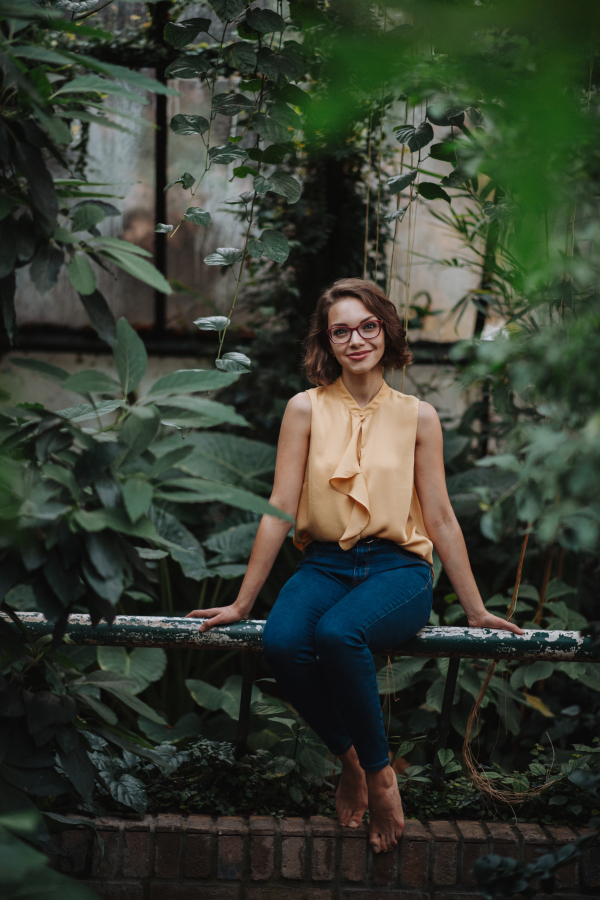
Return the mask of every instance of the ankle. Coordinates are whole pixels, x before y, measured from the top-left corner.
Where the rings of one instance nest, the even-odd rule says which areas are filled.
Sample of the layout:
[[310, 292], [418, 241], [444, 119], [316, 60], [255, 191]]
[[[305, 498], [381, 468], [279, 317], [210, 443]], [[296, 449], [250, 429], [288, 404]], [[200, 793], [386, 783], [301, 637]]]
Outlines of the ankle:
[[390, 765], [387, 766], [375, 772], [366, 772], [366, 778], [368, 786], [373, 789], [386, 787], [387, 788], [397, 782], [396, 775]]
[[354, 771], [359, 770], [363, 773], [355, 748], [352, 746], [346, 753], [342, 754], [339, 758], [343, 769], [349, 771]]

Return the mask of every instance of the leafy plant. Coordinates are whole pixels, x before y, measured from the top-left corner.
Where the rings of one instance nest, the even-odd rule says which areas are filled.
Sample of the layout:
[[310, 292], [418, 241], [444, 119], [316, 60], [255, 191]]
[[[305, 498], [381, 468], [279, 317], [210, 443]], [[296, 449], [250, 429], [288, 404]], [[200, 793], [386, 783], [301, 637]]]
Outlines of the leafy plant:
[[[148, 102], [130, 87], [171, 95], [177, 92], [149, 77], [125, 67], [54, 47], [47, 35], [58, 32], [72, 37], [110, 39], [110, 35], [102, 30], [63, 19], [61, 13], [19, 0], [0, 3], [0, 51], [3, 61], [1, 80], [3, 100], [0, 110], [0, 311], [10, 342], [14, 342], [17, 324], [15, 305], [16, 270], [27, 265], [33, 282], [42, 295], [54, 285], [64, 264], [70, 280], [100, 336], [113, 345], [116, 340], [105, 299], [96, 288], [96, 278], [90, 260], [105, 268], [109, 262], [157, 289], [169, 294], [172, 288], [148, 259], [151, 254], [129, 242], [102, 236], [97, 226], [107, 217], [120, 214], [105, 198], [110, 195], [96, 189], [107, 186], [89, 182], [77, 175], [69, 158], [72, 122], [97, 123], [123, 131], [129, 130], [106, 116], [105, 96], [118, 96], [141, 104]], [[51, 173], [51, 161], [59, 166], [68, 177], [57, 177]]]

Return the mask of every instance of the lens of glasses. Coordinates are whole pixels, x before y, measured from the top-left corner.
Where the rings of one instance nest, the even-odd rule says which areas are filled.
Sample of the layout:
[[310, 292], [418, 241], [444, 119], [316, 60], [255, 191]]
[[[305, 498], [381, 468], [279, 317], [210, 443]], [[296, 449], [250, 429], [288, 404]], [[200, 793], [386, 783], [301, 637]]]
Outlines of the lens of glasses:
[[[381, 324], [376, 321], [367, 321], [359, 326], [358, 332], [361, 337], [365, 339], [373, 338], [379, 335], [381, 328]], [[335, 343], [344, 343], [350, 340], [351, 334], [351, 329], [343, 326], [332, 328], [330, 335], [331, 341]]]
[[358, 331], [361, 336], [366, 339], [375, 337], [379, 334], [381, 327], [380, 323], [376, 321], [369, 321], [364, 323], [359, 327]]

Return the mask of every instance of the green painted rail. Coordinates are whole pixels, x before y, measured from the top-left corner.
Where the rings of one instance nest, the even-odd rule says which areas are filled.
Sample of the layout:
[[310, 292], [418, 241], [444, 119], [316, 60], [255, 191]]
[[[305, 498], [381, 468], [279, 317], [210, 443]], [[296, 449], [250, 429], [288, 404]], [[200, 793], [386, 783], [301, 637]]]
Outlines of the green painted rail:
[[[600, 662], [600, 644], [576, 631], [527, 630], [522, 637], [506, 631], [476, 628], [441, 626], [427, 626], [403, 645], [389, 648], [390, 653], [406, 656], [503, 659]], [[230, 626], [216, 627], [206, 632], [199, 632], [200, 620], [194, 619], [147, 616], [117, 616], [112, 624], [101, 623], [94, 628], [88, 615], [72, 615], [69, 620], [68, 634], [75, 644], [136, 646], [188, 649], [204, 647], [260, 651], [265, 620], [246, 620]], [[38, 637], [51, 633], [52, 625], [39, 613], [19, 613], [20, 618], [33, 636]]]

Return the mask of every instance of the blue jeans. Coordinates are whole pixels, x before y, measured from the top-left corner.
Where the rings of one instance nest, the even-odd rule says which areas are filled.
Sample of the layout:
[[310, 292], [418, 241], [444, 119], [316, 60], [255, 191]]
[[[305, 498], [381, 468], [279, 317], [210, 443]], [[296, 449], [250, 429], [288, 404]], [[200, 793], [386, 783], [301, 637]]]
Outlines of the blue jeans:
[[383, 720], [372, 653], [391, 650], [415, 635], [429, 620], [432, 602], [432, 569], [426, 561], [388, 540], [360, 542], [345, 552], [334, 542], [311, 542], [293, 576], [284, 586], [267, 620], [263, 637], [263, 653], [284, 695], [325, 743], [332, 754], [339, 756], [354, 746], [363, 769], [372, 773], [389, 765], [388, 746]]

